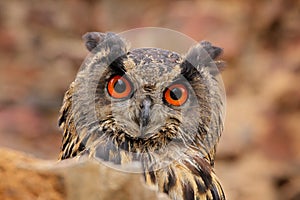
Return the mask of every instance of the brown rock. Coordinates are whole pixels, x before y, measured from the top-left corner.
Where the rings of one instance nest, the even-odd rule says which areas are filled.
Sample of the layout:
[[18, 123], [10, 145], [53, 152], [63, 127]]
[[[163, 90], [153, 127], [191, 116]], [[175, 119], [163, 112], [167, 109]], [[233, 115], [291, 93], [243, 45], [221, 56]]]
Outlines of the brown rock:
[[38, 160], [22, 153], [13, 151], [6, 149], [0, 149], [0, 180], [0, 200], [25, 200], [29, 199], [50, 200], [81, 200], [85, 199], [92, 200], [116, 200], [120, 199], [124, 200], [128, 199], [133, 200], [152, 199], [150, 200], [161, 199], [168, 199], [162, 194], [158, 194], [153, 190], [144, 185], [141, 174], [124, 173], [105, 166], [94, 160], [89, 160], [84, 158], [79, 160], [69, 160], [61, 162], [52, 161]]
[[63, 200], [66, 195], [63, 179], [60, 175], [49, 172], [40, 172], [28, 167], [29, 165], [33, 166], [40, 161], [21, 153], [4, 149], [0, 149], [0, 155], [1, 153], [0, 162], [0, 199], [5, 200], [23, 200], [42, 199]]

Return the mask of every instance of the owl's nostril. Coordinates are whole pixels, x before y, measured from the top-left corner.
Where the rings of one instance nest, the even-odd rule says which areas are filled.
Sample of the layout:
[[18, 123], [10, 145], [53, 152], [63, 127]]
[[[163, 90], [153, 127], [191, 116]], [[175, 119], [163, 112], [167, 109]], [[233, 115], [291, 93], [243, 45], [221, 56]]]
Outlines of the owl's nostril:
[[143, 101], [141, 105], [140, 120], [140, 129], [143, 130], [143, 128], [147, 126], [149, 122], [150, 116], [150, 112], [152, 101], [150, 97], [148, 95]]

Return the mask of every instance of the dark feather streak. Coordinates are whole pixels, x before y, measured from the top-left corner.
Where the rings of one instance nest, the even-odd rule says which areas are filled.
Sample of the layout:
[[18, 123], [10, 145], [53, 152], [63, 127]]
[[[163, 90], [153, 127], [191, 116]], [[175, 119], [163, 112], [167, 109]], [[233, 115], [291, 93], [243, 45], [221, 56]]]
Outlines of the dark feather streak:
[[184, 183], [182, 184], [183, 192], [183, 199], [186, 200], [194, 200], [194, 191], [191, 185], [189, 184], [191, 183]]
[[168, 194], [171, 189], [176, 185], [177, 178], [175, 174], [173, 169], [171, 168], [170, 167], [170, 171], [169, 171], [167, 180], [169, 180], [164, 183], [164, 192]]

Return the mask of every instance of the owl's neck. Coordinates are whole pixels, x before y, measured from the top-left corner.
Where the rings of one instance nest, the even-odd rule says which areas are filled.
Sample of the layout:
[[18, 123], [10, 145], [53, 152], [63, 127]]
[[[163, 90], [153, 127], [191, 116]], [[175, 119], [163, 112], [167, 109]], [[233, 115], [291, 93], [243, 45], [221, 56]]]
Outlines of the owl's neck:
[[[169, 147], [168, 151], [162, 147], [162, 151], [145, 152], [137, 151], [133, 152], [122, 150], [121, 146], [116, 146], [110, 149], [109, 152], [103, 154], [106, 150], [101, 147], [100, 142], [97, 150], [102, 153], [94, 156], [107, 160], [116, 164], [123, 164], [132, 162], [137, 160], [142, 163], [144, 174], [146, 184], [156, 187], [158, 191], [168, 194], [171, 199], [182, 200], [198, 199], [213, 200], [219, 199], [220, 200], [226, 200], [220, 183], [213, 170], [213, 159], [214, 150], [204, 157], [198, 152], [190, 150], [184, 151], [182, 147], [179, 147], [174, 144]], [[112, 145], [113, 143], [102, 145], [106, 147]], [[108, 141], [106, 137], [106, 142]]]

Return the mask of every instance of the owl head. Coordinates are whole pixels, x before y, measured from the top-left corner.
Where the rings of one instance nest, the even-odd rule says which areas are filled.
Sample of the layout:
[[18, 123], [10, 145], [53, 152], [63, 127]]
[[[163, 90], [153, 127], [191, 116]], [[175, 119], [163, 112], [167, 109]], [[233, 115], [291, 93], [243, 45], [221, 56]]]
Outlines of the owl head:
[[72, 129], [83, 152], [87, 152], [91, 155], [117, 164], [145, 158], [146, 162], [163, 162], [185, 156], [186, 152], [199, 155], [213, 159], [215, 146], [223, 130], [224, 106], [224, 91], [219, 75], [220, 68], [224, 66], [223, 62], [214, 60], [222, 53], [222, 49], [211, 45], [209, 42], [201, 42], [193, 47], [184, 55], [164, 49], [154, 48], [144, 48], [130, 49], [127, 41], [118, 35], [111, 33], [102, 33], [92, 32], [83, 36], [87, 48], [91, 53], [86, 59], [71, 86], [69, 98], [70, 104], [68, 110], [62, 109], [60, 124], [65, 130]]

